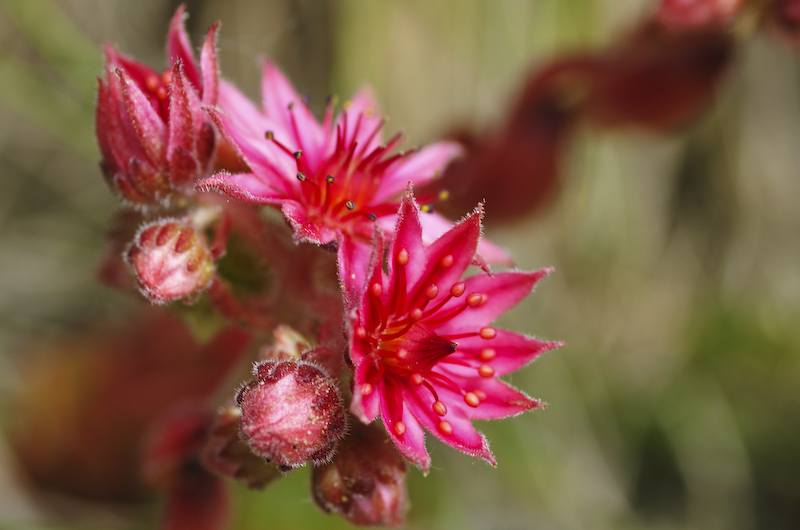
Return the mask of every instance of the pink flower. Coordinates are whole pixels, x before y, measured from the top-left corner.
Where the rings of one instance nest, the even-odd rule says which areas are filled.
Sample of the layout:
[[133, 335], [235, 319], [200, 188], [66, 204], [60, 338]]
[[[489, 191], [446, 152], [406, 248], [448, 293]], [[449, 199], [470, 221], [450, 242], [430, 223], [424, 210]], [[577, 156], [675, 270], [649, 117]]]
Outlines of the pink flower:
[[383, 271], [383, 239], [377, 237], [370, 266], [359, 293], [347, 297], [350, 308], [348, 318], [349, 354], [355, 369], [351, 412], [367, 424], [380, 415], [391, 439], [405, 457], [427, 471], [431, 460], [425, 448], [423, 427], [442, 441], [467, 454], [485, 459], [494, 465], [495, 460], [484, 437], [474, 429], [470, 420], [508, 417], [543, 405], [497, 378], [522, 367], [542, 352], [561, 345], [490, 327], [492, 321], [524, 298], [548, 271], [500, 273], [492, 276], [481, 274], [461, 280], [462, 275], [473, 259], [481, 233], [481, 207], [428, 246], [423, 245], [422, 230], [417, 206], [409, 189], [403, 200], [388, 257], [388, 274]]
[[[440, 142], [419, 150], [396, 152], [402, 136], [398, 134], [383, 144], [381, 132], [384, 122], [371, 91], [362, 90], [343, 106], [342, 112], [334, 119], [332, 102], [327, 105], [322, 124], [318, 122], [291, 84], [272, 62], [264, 63], [262, 87], [263, 111], [258, 109], [232, 85], [221, 82], [219, 105], [223, 113], [208, 109], [220, 128], [227, 132], [231, 144], [238, 147], [240, 155], [251, 168], [252, 173], [230, 174], [220, 173], [200, 183], [197, 189], [217, 191], [248, 203], [279, 206], [294, 231], [296, 239], [323, 245], [352, 241], [363, 262], [359, 265], [362, 269], [368, 260], [375, 223], [387, 233], [393, 228], [403, 190], [409, 182], [419, 185], [435, 179], [449, 162], [461, 153], [460, 145], [452, 142]], [[441, 234], [453, 224], [432, 211], [420, 219], [430, 235]], [[507, 253], [484, 241], [480, 249], [483, 257], [490, 261], [510, 262]], [[355, 266], [349, 262], [342, 264], [344, 272]]]
[[106, 46], [105, 79], [99, 79], [96, 115], [96, 132], [103, 160], [102, 166], [110, 187], [129, 203], [140, 206], [164, 203], [174, 194], [192, 194], [194, 184], [199, 178], [208, 174], [216, 144], [214, 128], [201, 105], [216, 105], [219, 83], [215, 44], [217, 25], [211, 26], [203, 45], [198, 69], [183, 23], [185, 16], [184, 7], [179, 7], [171, 21], [167, 42], [170, 68], [161, 73], [120, 53], [111, 45]]

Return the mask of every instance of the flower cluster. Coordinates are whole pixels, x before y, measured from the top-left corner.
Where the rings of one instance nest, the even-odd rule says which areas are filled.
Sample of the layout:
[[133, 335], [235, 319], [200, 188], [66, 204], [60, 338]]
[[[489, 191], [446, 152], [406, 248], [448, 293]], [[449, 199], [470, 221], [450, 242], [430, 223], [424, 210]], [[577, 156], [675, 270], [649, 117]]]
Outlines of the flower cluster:
[[[492, 321], [526, 297], [548, 271], [492, 273], [490, 264], [512, 265], [509, 254], [482, 237], [483, 206], [455, 224], [433, 210], [449, 193], [443, 189], [415, 198], [415, 187], [434, 184], [451, 161], [464, 153], [460, 144], [446, 140], [420, 149], [401, 150], [402, 134], [383, 140], [385, 121], [371, 92], [365, 88], [339, 107], [332, 97], [320, 122], [274, 62], [264, 61], [261, 109], [247, 99], [233, 84], [219, 78], [215, 45], [217, 24], [209, 30], [196, 63], [183, 23], [184, 9], [177, 9], [166, 40], [169, 66], [162, 74], [106, 46], [105, 77], [98, 82], [97, 131], [107, 182], [130, 211], [119, 216], [109, 239], [109, 255], [102, 268], [102, 278], [116, 286], [134, 285], [154, 304], [185, 301], [184, 314], [207, 314], [209, 305], [233, 325], [274, 333], [274, 342], [253, 356], [252, 377], [216, 413], [210, 402], [167, 413], [159, 424], [144, 465], [152, 484], [166, 486], [169, 498], [165, 527], [192, 528], [201, 512], [209, 529], [223, 526], [228, 505], [219, 477], [227, 476], [261, 488], [293, 468], [311, 463], [314, 499], [325, 512], [337, 513], [356, 524], [402, 524], [406, 508], [406, 461], [428, 471], [431, 460], [425, 448], [425, 431], [465, 454], [496, 464], [485, 438], [472, 426], [472, 419], [502, 419], [543, 405], [499, 379], [559, 344], [493, 328]], [[264, 207], [279, 210], [289, 228], [259, 215]], [[477, 266], [478, 274], [463, 278], [470, 264]], [[198, 498], [191, 498], [192, 481], [197, 481]]]

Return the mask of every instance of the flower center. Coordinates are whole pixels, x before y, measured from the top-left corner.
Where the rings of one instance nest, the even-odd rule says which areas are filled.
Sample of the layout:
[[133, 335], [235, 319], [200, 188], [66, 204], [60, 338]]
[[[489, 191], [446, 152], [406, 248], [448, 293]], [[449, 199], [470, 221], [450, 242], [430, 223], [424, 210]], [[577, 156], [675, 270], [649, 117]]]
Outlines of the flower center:
[[[368, 342], [373, 353], [374, 369], [361, 389], [363, 395], [373, 392], [374, 382], [386, 373], [410, 386], [427, 388], [432, 398], [432, 410], [441, 417], [447, 415], [447, 405], [439, 399], [435, 387], [445, 387], [460, 393], [468, 406], [477, 408], [487, 395], [479, 389], [466, 390], [461, 388], [450, 378], [433, 368], [439, 363], [446, 363], [475, 369], [481, 378], [493, 377], [496, 370], [489, 364], [497, 355], [493, 348], [483, 348], [479, 357], [481, 362], [476, 368], [475, 363], [452, 355], [457, 349], [457, 339], [476, 337], [489, 341], [498, 336], [495, 328], [487, 326], [465, 333], [440, 335], [435, 330], [464, 311], [486, 305], [489, 295], [479, 292], [467, 293], [467, 285], [461, 281], [451, 284], [446, 292], [437, 285], [444, 274], [455, 263], [451, 254], [443, 255], [436, 264], [428, 285], [422, 290], [419, 286], [408, 293], [405, 269], [411, 259], [406, 249], [400, 249], [394, 256], [394, 280], [389, 293], [384, 293], [383, 285], [377, 282], [370, 284], [368, 291], [370, 315], [364, 315], [366, 321], [372, 323], [372, 331], [362, 327], [355, 329], [356, 338]], [[439, 426], [440, 433], [447, 435], [452, 434], [452, 425], [443, 419]], [[402, 417], [392, 418], [396, 435], [401, 436], [397, 431]], [[453, 299], [460, 299], [462, 303], [453, 303]], [[405, 432], [405, 426], [399, 428]], [[402, 415], [402, 408], [397, 414]]]

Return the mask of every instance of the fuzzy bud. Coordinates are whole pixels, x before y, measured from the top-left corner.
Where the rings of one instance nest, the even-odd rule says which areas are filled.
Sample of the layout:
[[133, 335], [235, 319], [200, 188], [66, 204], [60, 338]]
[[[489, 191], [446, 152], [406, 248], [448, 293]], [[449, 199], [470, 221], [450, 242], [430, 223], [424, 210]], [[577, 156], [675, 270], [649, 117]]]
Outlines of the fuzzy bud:
[[190, 298], [195, 296], [208, 286], [212, 279], [214, 271], [212, 255], [204, 238], [192, 225], [184, 221], [163, 219], [143, 227], [131, 243], [125, 254], [126, 260], [133, 269], [143, 294], [154, 303], [165, 303], [183, 298]]
[[405, 482], [406, 468], [404, 460], [389, 442], [384, 430], [377, 424], [366, 425], [358, 424], [341, 444], [338, 452], [330, 463], [313, 469], [311, 479], [312, 495], [316, 504], [327, 513], [337, 513], [351, 523], [357, 525], [381, 525], [398, 526], [403, 524], [407, 503]]
[[243, 387], [238, 394], [236, 400], [241, 410], [240, 435], [254, 453], [286, 469], [302, 466], [308, 460], [317, 465], [327, 462], [333, 454], [337, 443], [344, 434], [346, 426], [345, 410], [335, 382], [314, 364], [303, 361], [284, 360], [255, 363], [253, 371], [255, 378]]

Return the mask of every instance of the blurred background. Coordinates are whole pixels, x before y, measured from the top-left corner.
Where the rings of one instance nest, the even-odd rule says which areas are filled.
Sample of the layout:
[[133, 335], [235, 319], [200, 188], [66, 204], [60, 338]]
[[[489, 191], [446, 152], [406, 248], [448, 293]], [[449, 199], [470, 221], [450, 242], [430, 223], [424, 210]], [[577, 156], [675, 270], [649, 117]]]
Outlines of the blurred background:
[[[406, 527], [424, 529], [800, 529], [800, 177], [800, 64], [797, 53], [758, 33], [740, 45], [712, 104], [686, 126], [664, 133], [583, 126], [565, 149], [555, 192], [536, 210], [498, 225], [491, 218], [504, 204], [487, 203], [488, 236], [510, 250], [522, 270], [552, 266], [556, 271], [500, 323], [507, 328], [568, 344], [506, 379], [549, 405], [547, 409], [500, 422], [480, 422], [499, 461], [497, 470], [431, 441], [434, 468], [426, 478], [414, 469], [408, 474], [412, 507]], [[0, 0], [0, 419], [5, 427], [0, 442], [0, 527], [26, 529], [153, 528], [159, 508], [155, 496], [133, 501], [71, 489], [35, 467], [46, 447], [64, 450], [69, 424], [68, 403], [80, 378], [81, 334], [101, 322], [123, 319], [140, 302], [96, 283], [94, 273], [104, 253], [104, 234], [118, 204], [101, 179], [94, 136], [94, 92], [102, 64], [100, 43], [114, 41], [122, 51], [160, 69], [164, 67], [164, 41], [169, 20], [179, 2], [163, 0]], [[364, 83], [372, 86], [390, 120], [386, 133], [405, 129], [410, 147], [465, 128], [479, 133], [501, 123], [529, 74], [562, 54], [605, 48], [639, 25], [655, 8], [651, 0], [415, 0], [380, 2], [361, 0], [189, 0], [187, 28], [196, 46], [212, 22], [222, 20], [219, 45], [222, 73], [258, 101], [259, 57], [272, 57], [320, 112], [329, 93], [345, 98]], [[308, 470], [303, 468], [258, 493], [236, 485], [235, 529], [349, 528], [347, 524], [314, 508], [308, 493]], [[21, 436], [25, 422], [43, 422], [32, 439]]]

